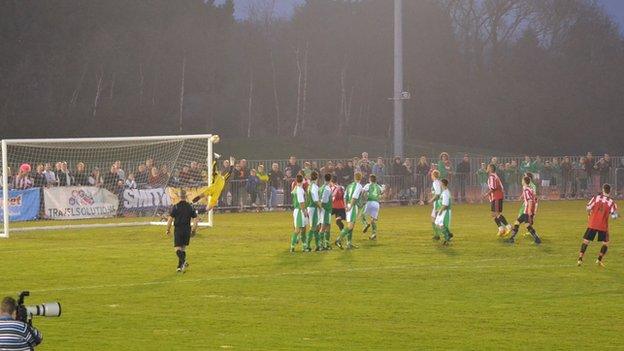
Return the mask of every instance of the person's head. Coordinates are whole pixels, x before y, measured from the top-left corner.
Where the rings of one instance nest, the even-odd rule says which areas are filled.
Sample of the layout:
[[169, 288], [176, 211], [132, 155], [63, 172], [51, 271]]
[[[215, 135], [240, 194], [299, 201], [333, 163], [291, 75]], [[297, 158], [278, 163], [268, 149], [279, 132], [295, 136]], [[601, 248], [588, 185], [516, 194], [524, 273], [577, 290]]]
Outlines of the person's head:
[[352, 160], [348, 160], [347, 162], [347, 166], [352, 168], [354, 164]]
[[569, 156], [565, 156], [563, 159], [563, 162], [568, 163], [570, 162], [570, 160]]
[[404, 162], [404, 165], [409, 168], [410, 166], [411, 168], [412, 163], [411, 159], [407, 158], [406, 158]]
[[121, 161], [118, 160], [114, 162], [114, 164], [119, 170], [121, 167]]
[[330, 182], [332, 179], [332, 175], [330, 173], [326, 173], [324, 176], [324, 179], [326, 183]]
[[247, 166], [247, 161], [246, 159], [242, 159], [238, 162], [240, 162], [240, 165], [242, 169], [245, 169]]
[[527, 155], [525, 155], [524, 160], [526, 162], [530, 162], [531, 160], [529, 156]]
[[30, 173], [31, 172], [31, 168], [30, 164], [26, 163], [24, 163], [20, 165], [19, 170], [19, 174], [22, 175], [26, 175]]
[[76, 166], [76, 170], [79, 172], [84, 172], [85, 170], [85, 164], [82, 162], [78, 162]]
[[63, 168], [61, 168], [62, 166], [62, 162], [56, 162], [55, 164], [55, 168], [58, 172], [59, 171]]
[[179, 193], [179, 197], [180, 201], [186, 201], [187, 197], [187, 195], [186, 191], [187, 190], [181, 189]]
[[159, 171], [158, 168], [154, 167], [153, 166], [151, 170], [151, 174], [154, 178], [155, 177], [159, 175]]
[[255, 169], [251, 169], [250, 171], [250, 175], [252, 176], [256, 176], [257, 173]]
[[61, 165], [61, 170], [65, 172], [68, 170], [68, 166], [67, 162], [62, 162]]
[[154, 162], [153, 158], [148, 158], [145, 162], [146, 167], [149, 168], [153, 167], [154, 163]]
[[371, 183], [375, 183], [377, 182], [377, 178], [376, 175], [372, 174], [369, 176], [369, 180]]
[[312, 169], [318, 169], [318, 163], [316, 161], [312, 161], [314, 162], [311, 162]]
[[337, 180], [337, 177], [334, 175], [332, 175], [331, 178], [331, 182], [332, 184], [336, 184]]
[[44, 170], [46, 171], [50, 171], [51, 169], [51, 164], [49, 163], [45, 163], [44, 166]]
[[295, 165], [297, 161], [296, 157], [294, 156], [290, 156], [289, 159], [289, 164], [291, 165]]
[[444, 179], [440, 179], [442, 180], [440, 181], [443, 189], [447, 189], [448, 187], [448, 180], [446, 178], [442, 178]]
[[43, 172], [44, 168], [44, 165], [43, 164], [39, 164], [36, 166], [36, 170], [38, 174], [39, 173]]
[[298, 185], [299, 183], [299, 185], [303, 183], [303, 180], [304, 178], [302, 174], [297, 174], [296, 177], [296, 181]]
[[0, 305], [0, 315], [6, 316], [10, 316], [13, 319], [17, 318], [16, 317], [17, 305], [17, 301], [13, 298], [9, 296], [3, 298], [2, 302]]
[[463, 159], [464, 162], [468, 162], [469, 160], [469, 156], [468, 154], [464, 154]]
[[605, 195], [609, 195], [611, 191], [611, 185], [609, 184], [604, 184], [602, 187], [603, 192]]
[[361, 156], [362, 158], [362, 160], [367, 160], [368, 162], [369, 154], [366, 152], [362, 152]]
[[582, 164], [586, 164], [587, 162], [587, 158], [585, 157], [581, 157], [579, 162]]
[[541, 158], [539, 155], [535, 157], [535, 161], [539, 163], [540, 161], [541, 163]]
[[531, 182], [533, 181], [534, 177], [533, 173], [529, 172], [526, 172], [524, 176], [529, 178]]
[[338, 161], [336, 167], [339, 169], [343, 169], [344, 167], [343, 163], [340, 161]]
[[190, 164], [190, 168], [193, 169], [193, 170], [198, 168], [198, 163], [196, 161], [192, 161]]
[[593, 154], [591, 152], [587, 152], [586, 158], [588, 159], [592, 159], [593, 158]]
[[533, 179], [528, 176], [524, 176], [523, 179], [523, 184], [526, 186], [530, 185], [530, 184], [532, 180]]
[[440, 172], [437, 170], [433, 170], [431, 173], [431, 179], [434, 180], [435, 180], [439, 179], [440, 175]]
[[291, 178], [292, 176], [292, 172], [290, 168], [287, 168], [285, 171], [285, 175], [287, 178]]
[[97, 167], [95, 167], [92, 172], [92, 175], [96, 177], [100, 175], [100, 169]]
[[491, 160], [491, 164], [495, 164], [494, 165], [498, 164], [498, 160], [497, 157], [492, 157]]
[[442, 152], [439, 157], [441, 161], [447, 161], [449, 157], [448, 153], [444, 152]]
[[311, 163], [309, 161], [305, 161], [304, 164], [304, 168], [309, 169], [311, 168]]
[[551, 162], [548, 160], [545, 161], [545, 166], [548, 167], [552, 166], [551, 165]]
[[378, 157], [376, 162], [378, 166], [383, 166], [384, 164], [383, 158], [382, 157]]
[[222, 163], [224, 168], [229, 168], [231, 165], [229, 160], [224, 160]]
[[401, 164], [401, 157], [397, 156], [395, 156], [394, 159], [394, 163], [397, 164]]
[[489, 164], [487, 169], [488, 173], [496, 173], [496, 170], [497, 168], [495, 164]]
[[427, 163], [427, 160], [425, 156], [421, 156], [419, 159], [419, 164], [424, 165]]
[[319, 176], [318, 172], [314, 171], [312, 171], [310, 177], [311, 181], [316, 181], [318, 180], [318, 176]]
[[360, 182], [362, 179], [362, 173], [360, 172], [356, 172], [354, 175], [354, 179], [356, 182]]
[[138, 167], [138, 171], [142, 173], [146, 171], [146, 165], [144, 164], [140, 164]]
[[481, 169], [485, 169], [484, 170], [486, 169], [486, 165], [483, 161], [481, 164]]
[[134, 173], [129, 173], [128, 177], [127, 178], [128, 180], [132, 181], [136, 180], [135, 179]]
[[516, 160], [512, 160], [510, 164], [512, 167], [517, 167], [517, 162]]
[[272, 170], [275, 171], [279, 171], [279, 167], [278, 163], [272, 163]]
[[182, 172], [187, 173], [188, 173], [190, 169], [188, 165], [183, 165], [182, 170]]
[[117, 168], [114, 164], [112, 165], [111, 165], [110, 169], [110, 173], [117, 173]]
[[265, 169], [263, 164], [259, 164], [257, 168], [258, 172], [263, 173], [264, 173]]

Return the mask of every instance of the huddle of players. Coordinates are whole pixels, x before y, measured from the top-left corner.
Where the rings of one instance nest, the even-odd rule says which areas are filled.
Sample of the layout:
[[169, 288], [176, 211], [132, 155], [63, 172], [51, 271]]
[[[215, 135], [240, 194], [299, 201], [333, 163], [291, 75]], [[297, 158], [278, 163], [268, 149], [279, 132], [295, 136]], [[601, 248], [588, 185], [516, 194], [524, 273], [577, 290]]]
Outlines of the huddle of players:
[[[498, 236], [512, 235], [506, 241], [513, 244], [521, 224], [526, 224], [528, 232], [536, 244], [540, 244], [542, 241], [533, 226], [538, 204], [537, 189], [531, 173], [526, 173], [522, 180], [523, 184], [522, 201], [518, 217], [513, 227], [509, 225], [502, 213], [503, 209], [504, 189], [501, 181], [497, 174], [495, 165], [488, 165], [488, 184], [489, 190], [484, 196], [490, 197], [492, 216], [499, 229]], [[596, 263], [601, 267], [605, 266], [603, 260], [607, 252], [609, 244], [609, 236], [608, 227], [609, 219], [618, 219], [617, 203], [610, 196], [611, 188], [610, 184], [604, 184], [601, 193], [594, 196], [588, 203], [586, 207], [588, 214], [588, 226], [585, 232], [576, 265], [581, 266], [589, 243], [597, 237], [602, 244]]]
[[[353, 243], [353, 230], [356, 222], [360, 217], [365, 226], [364, 233], [372, 226], [371, 240], [376, 240], [380, 198], [383, 193], [383, 189], [377, 182], [376, 175], [370, 175], [369, 182], [365, 186], [361, 185], [362, 173], [355, 173], [353, 182], [345, 188], [336, 183], [336, 179], [330, 173], [323, 176], [324, 183], [319, 187], [319, 174], [315, 171], [311, 173], [310, 180], [305, 179], [302, 173], [297, 174], [292, 186], [293, 220], [294, 230], [291, 236], [290, 245], [290, 251], [294, 252], [298, 243], [302, 242], [302, 252], [312, 252], [312, 239], [315, 241], [315, 251], [331, 250], [331, 217], [335, 215], [335, 222], [341, 232], [333, 243], [341, 249], [349, 249], [358, 248]], [[366, 220], [370, 217], [370, 223]]]

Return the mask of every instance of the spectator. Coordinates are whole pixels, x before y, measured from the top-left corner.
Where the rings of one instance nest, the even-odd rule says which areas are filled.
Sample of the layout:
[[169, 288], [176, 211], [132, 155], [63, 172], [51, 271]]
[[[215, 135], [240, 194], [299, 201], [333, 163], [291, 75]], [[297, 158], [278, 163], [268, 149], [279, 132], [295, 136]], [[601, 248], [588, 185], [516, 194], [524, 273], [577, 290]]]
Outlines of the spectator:
[[244, 206], [245, 184], [247, 179], [243, 171], [241, 165], [240, 161], [236, 163], [232, 172], [230, 183], [232, 191], [232, 198], [233, 196], [232, 205], [237, 206], [241, 211]]
[[46, 180], [46, 185], [51, 186], [56, 185], [56, 176], [52, 168], [50, 163], [45, 163], [44, 168], [44, 173]]
[[137, 189], [137, 184], [135, 180], [135, 177], [133, 173], [130, 173], [125, 181], [125, 188], [130, 189]]
[[556, 192], [556, 189], [558, 189], [558, 186], [561, 180], [560, 179], [560, 173], [561, 171], [559, 163], [559, 159], [557, 157], [553, 157], [551, 161], [552, 171], [553, 169], [553, 174], [551, 182], [551, 191]]
[[146, 186], [148, 182], [149, 174], [148, 169], [146, 164], [140, 164], [135, 175], [135, 179], [138, 188], [142, 188]]
[[121, 165], [121, 161], [118, 160], [114, 162], [115, 167], [116, 166], [119, 179], [124, 180], [126, 179], [126, 174]]
[[85, 164], [82, 162], [78, 162], [76, 166], [76, 170], [74, 174], [74, 185], [81, 186], [87, 186], [88, 184], [88, 173], [87, 175]]
[[74, 185], [73, 177], [68, 169], [68, 167], [67, 162], [60, 162], [60, 168], [57, 172], [56, 174], [57, 178], [57, 182], [59, 186], [70, 186]]
[[245, 179], [250, 175], [250, 171], [247, 164], [247, 160], [246, 159], [242, 159], [239, 161], [241, 176], [244, 180]]
[[[278, 163], [273, 163], [271, 170], [268, 174], [268, 199], [269, 197], [268, 203], [269, 211], [274, 210], [277, 206], [277, 191], [285, 175], [280, 171]], [[287, 194], [284, 195], [286, 198]]]
[[120, 179], [118, 179], [116, 183], [112, 192], [116, 195], [118, 199], [118, 203], [117, 216], [123, 216], [124, 204], [124, 199], [123, 195], [125, 190], [125, 184], [124, 180]]
[[480, 167], [477, 171], [477, 180], [479, 184], [481, 189], [481, 193], [484, 194], [489, 190], [488, 183], [488, 177], [487, 166], [485, 163], [481, 163]]
[[319, 172], [318, 162], [316, 161], [312, 161], [311, 163], [311, 167], [313, 171]]
[[609, 154], [605, 154], [603, 158], [601, 158], [597, 164], [597, 169], [599, 176], [599, 184], [601, 185], [607, 183], [609, 183], [609, 177], [611, 169], [611, 162]]
[[544, 198], [548, 198], [550, 194], [551, 188], [550, 189], [553, 174], [553, 170], [551, 162], [547, 160], [545, 163], [541, 172], [541, 185], [543, 188], [543, 194]]
[[321, 168], [320, 173], [324, 175], [324, 174], [328, 174], [335, 175], [335, 171], [334, 164], [332, 161], [327, 161], [327, 162], [324, 167]]
[[154, 159], [150, 157], [151, 158], [146, 159], [145, 164], [148, 177], [151, 172], [151, 170], [154, 166]]
[[313, 171], [311, 167], [311, 163], [309, 161], [305, 161], [303, 170], [304, 178], [309, 179], [312, 172]]
[[541, 157], [539, 155], [535, 157], [534, 165], [535, 164], [534, 168], [535, 170], [535, 179], [541, 179], [541, 174], [543, 170], [544, 166], [544, 164], [542, 161]]
[[396, 176], [404, 175], [404, 167], [400, 157], [396, 156], [395, 156], [393, 160], [393, 162], [391, 170], [391, 175]]
[[369, 177], [372, 172], [372, 168], [370, 162], [368, 158], [368, 154], [366, 153], [362, 153], [363, 157], [360, 161], [359, 164], [359, 168], [360, 174], [361, 172], [363, 176], [362, 179], [362, 184], [364, 184], [369, 181], [368, 180]]
[[96, 167], [93, 170], [90, 177], [89, 176], [88, 181], [89, 185], [98, 187], [102, 187], [104, 183], [103, 178], [101, 175], [100, 169]]
[[[302, 168], [298, 165], [297, 160], [295, 156], [290, 156], [288, 161], [288, 165], [286, 167], [284, 171], [285, 172], [290, 169], [290, 174], [294, 177], [301, 169]], [[289, 186], [284, 189], [289, 189], [290, 185]], [[290, 180], [289, 183], [290, 184]]]
[[376, 175], [378, 179], [383, 181], [383, 176], [385, 176], [385, 166], [384, 161], [382, 157], [378, 157], [376, 163], [373, 165], [371, 170], [372, 174]]
[[290, 186], [293, 180], [293, 177], [291, 172], [291, 168], [287, 167], [286, 168], [284, 172], [284, 178], [282, 179], [283, 183], [282, 185], [284, 196], [283, 201], [285, 206], [289, 206], [292, 205], [292, 200], [290, 194], [291, 188]]
[[427, 192], [428, 175], [431, 168], [425, 156], [421, 156], [415, 169], [415, 181], [418, 200], [420, 205], [424, 205], [427, 201], [428, 191]]
[[45, 187], [47, 183], [47, 179], [45, 175], [45, 166], [42, 164], [38, 164], [36, 167], [36, 171], [33, 176], [33, 186], [36, 187], [40, 188]]
[[338, 161], [336, 167], [336, 172], [337, 183], [341, 185], [347, 185], [346, 181], [349, 178], [348, 173], [345, 168], [343, 163], [340, 161]]
[[560, 198], [565, 199], [569, 198], [571, 194], [572, 188], [572, 164], [569, 157], [566, 155], [560, 165], [561, 180], [560, 185]]
[[518, 198], [521, 194], [520, 189], [521, 183], [521, 179], [517, 162], [516, 160], [512, 160], [507, 167], [507, 182], [509, 186], [509, 198]]
[[267, 202], [268, 196], [267, 192], [268, 190], [268, 174], [266, 173], [264, 165], [260, 164], [257, 168], [256, 174], [259, 180], [258, 193], [258, 201], [257, 203], [263, 206], [268, 206]]
[[167, 181], [162, 175], [157, 167], [152, 167], [151, 170], [150, 175], [148, 179], [148, 183], [149, 187], [153, 189], [158, 188], [164, 187]]
[[594, 166], [590, 166], [587, 157], [581, 157], [578, 172], [578, 188], [579, 192], [578, 195], [582, 197], [586, 197], [588, 193], [590, 182], [589, 176]]
[[167, 165], [166, 164], [162, 164], [160, 168], [160, 173], [162, 180], [162, 184], [168, 184], [170, 179], [172, 176], [170, 171]]
[[537, 172], [536, 164], [532, 161], [531, 160], [529, 156], [525, 156], [523, 161], [520, 165], [520, 171], [522, 174], [531, 173], [535, 175]]
[[448, 179], [452, 171], [452, 167], [451, 162], [450, 162], [448, 153], [444, 152], [442, 152], [439, 157], [440, 158], [438, 164], [437, 168], [440, 173], [440, 179]]
[[257, 206], [257, 200], [260, 183], [260, 180], [257, 174], [256, 170], [252, 169], [251, 168], [249, 177], [247, 179], [245, 188], [250, 197], [251, 204], [252, 208]]
[[353, 160], [347, 160], [347, 162], [345, 168], [345, 176], [344, 180], [345, 184], [349, 184], [353, 182], [354, 178], [355, 169]]
[[110, 168], [108, 173], [104, 175], [103, 180], [103, 187], [112, 192], [113, 192], [119, 179], [116, 167], [113, 163], [110, 167]]
[[616, 184], [617, 194], [615, 194], [621, 198], [622, 198], [624, 193], [624, 158], [622, 158], [620, 162], [617, 166], [616, 173]]
[[55, 177], [54, 184], [55, 186], [59, 186], [59, 175], [62, 171], [62, 162], [56, 162], [54, 168]]
[[181, 170], [179, 174], [179, 181], [181, 186], [183, 187], [187, 187], [191, 185], [192, 183], [192, 177], [190, 172], [190, 168], [188, 165], [184, 165]]
[[461, 162], [456, 165], [456, 185], [454, 186], [456, 193], [456, 198], [461, 202], [466, 202], [466, 188], [468, 180], [469, 175], [471, 171], [471, 168], [469, 160], [469, 155], [465, 154]]
[[29, 164], [25, 163], [20, 166], [18, 172], [13, 181], [13, 188], [15, 189], [22, 190], [31, 188], [33, 185], [33, 181], [31, 177], [30, 178], [31, 167]]
[[193, 161], [190, 163], [190, 167], [188, 171], [189, 180], [189, 184], [192, 186], [198, 186], [202, 183], [202, 179], [201, 170], [199, 166], [198, 162]]

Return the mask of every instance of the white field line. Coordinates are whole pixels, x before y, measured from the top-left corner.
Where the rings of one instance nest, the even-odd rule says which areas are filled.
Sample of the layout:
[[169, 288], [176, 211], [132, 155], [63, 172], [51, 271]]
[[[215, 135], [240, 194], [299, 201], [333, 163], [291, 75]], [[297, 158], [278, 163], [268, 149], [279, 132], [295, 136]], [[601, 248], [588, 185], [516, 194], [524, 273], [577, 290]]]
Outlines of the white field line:
[[[314, 271], [307, 271], [305, 275], [313, 275], [317, 274], [322, 275], [340, 273], [361, 272], [387, 270], [402, 270], [418, 268], [426, 268], [432, 270], [459, 270], [463, 269], [474, 270], [483, 270], [493, 268], [504, 268], [508, 270], [549, 268], [576, 267], [575, 263], [555, 265], [549, 264], [532, 264], [520, 266], [516, 265], [502, 267], [501, 265], [476, 265], [472, 266], [466, 264], [496, 261], [513, 261], [513, 259], [505, 258], [493, 258], [491, 259], [476, 260], [459, 262], [452, 265], [429, 265], [425, 264], [380, 266], [337, 269], [322, 271], [318, 270]], [[54, 292], [117, 288], [123, 288], [184, 283], [194, 283], [224, 280], [232, 280], [262, 278], [270, 278], [297, 275], [301, 275], [301, 271], [294, 271], [269, 274], [250, 274], [234, 275], [219, 277], [210, 277], [191, 279], [178, 280], [174, 279], [161, 281], [141, 282], [118, 284], [109, 284], [63, 287], [43, 289], [35, 289], [29, 291], [33, 292]], [[524, 257], [519, 259], [527, 260], [532, 258]]]

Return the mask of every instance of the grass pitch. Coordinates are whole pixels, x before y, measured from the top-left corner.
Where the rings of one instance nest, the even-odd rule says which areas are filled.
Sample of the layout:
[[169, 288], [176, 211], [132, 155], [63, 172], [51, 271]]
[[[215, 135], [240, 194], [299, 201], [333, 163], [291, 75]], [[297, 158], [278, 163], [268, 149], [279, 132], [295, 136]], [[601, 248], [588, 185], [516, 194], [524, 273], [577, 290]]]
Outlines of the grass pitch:
[[[611, 227], [612, 244], [606, 258], [607, 269], [600, 269], [593, 263], [600, 247], [595, 242], [588, 250], [584, 267], [576, 267], [576, 258], [586, 224], [583, 202], [542, 202], [535, 226], [545, 242], [537, 247], [526, 238], [513, 246], [496, 240], [496, 229], [485, 205], [456, 205], [453, 210], [453, 231], [457, 237], [450, 248], [431, 242], [430, 207], [382, 207], [378, 242], [369, 242], [357, 226], [354, 234], [359, 250], [289, 254], [288, 249], [292, 218], [291, 213], [227, 214], [215, 216], [216, 228], [202, 230], [192, 241], [188, 253], [190, 267], [186, 274], [175, 274], [176, 258], [170, 238], [163, 237], [164, 227], [140, 227], [18, 233], [0, 243], [3, 253], [1, 295], [14, 295], [21, 290], [31, 290], [30, 304], [58, 299], [63, 304], [63, 315], [60, 319], [39, 318], [34, 321], [44, 334], [44, 342], [38, 350], [374, 350], [459, 349], [482, 350], [542, 350], [624, 349], [624, 257], [621, 241], [622, 226], [616, 222]], [[518, 204], [506, 203], [508, 220], [516, 216]]]

